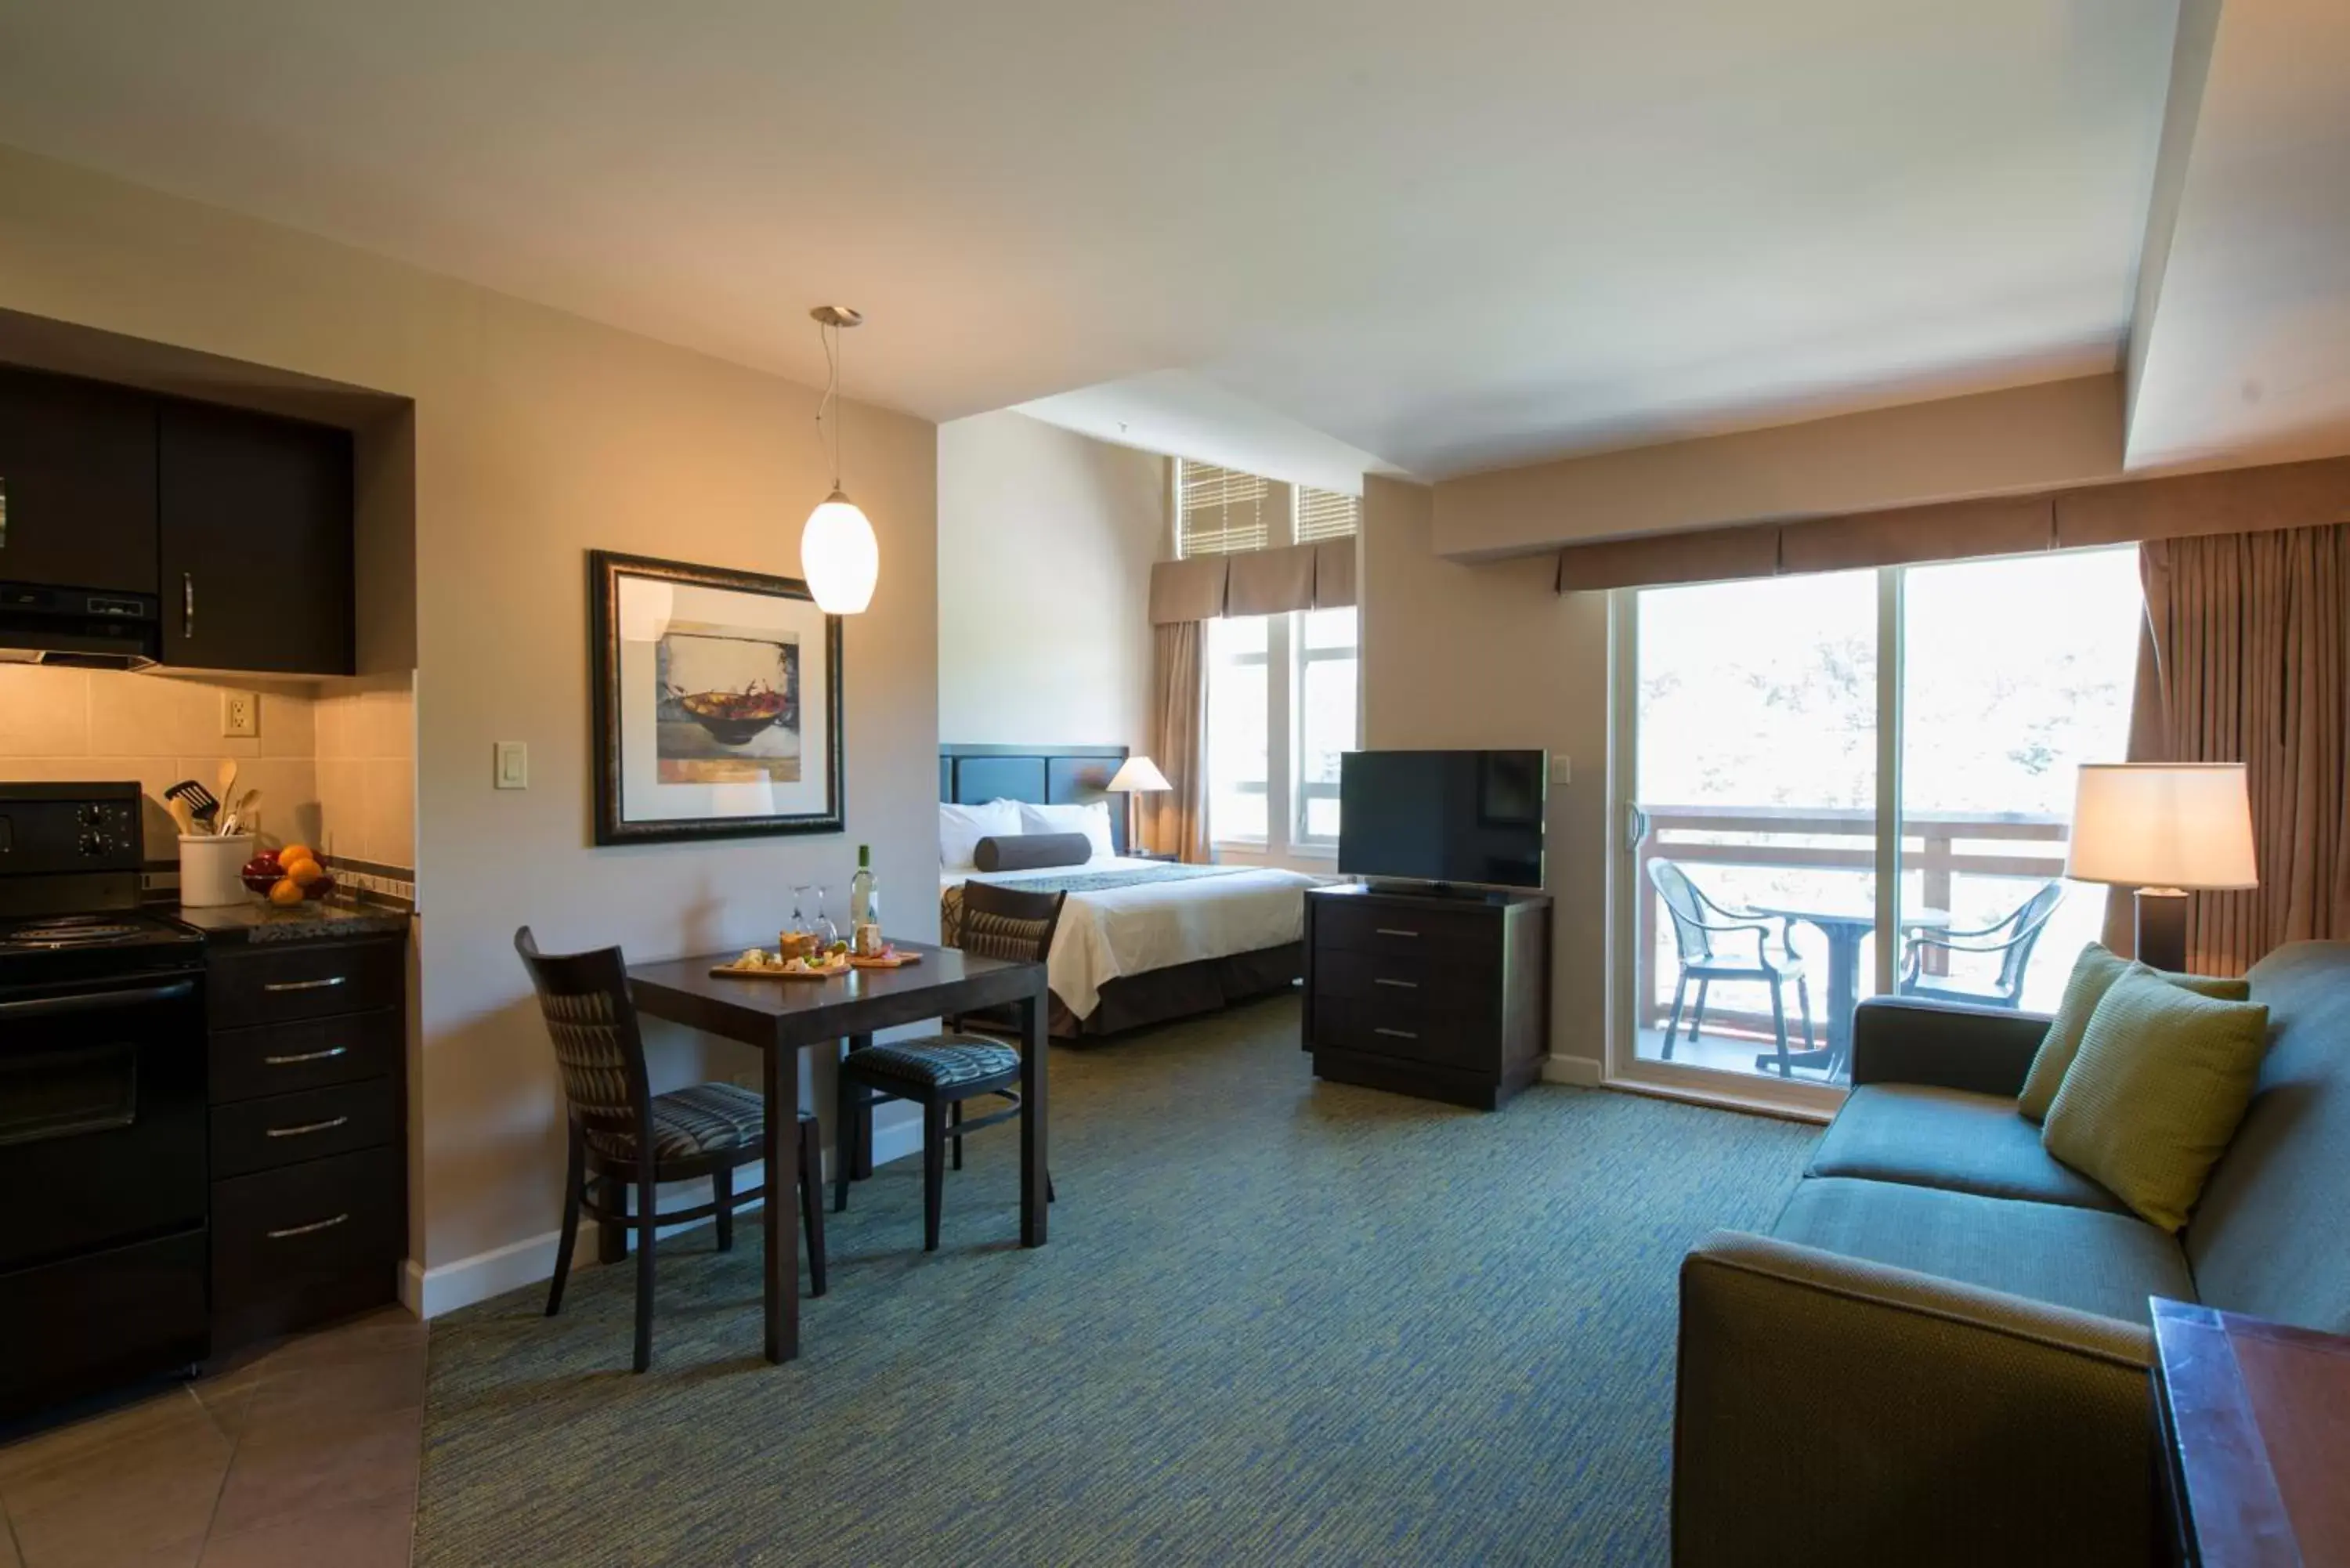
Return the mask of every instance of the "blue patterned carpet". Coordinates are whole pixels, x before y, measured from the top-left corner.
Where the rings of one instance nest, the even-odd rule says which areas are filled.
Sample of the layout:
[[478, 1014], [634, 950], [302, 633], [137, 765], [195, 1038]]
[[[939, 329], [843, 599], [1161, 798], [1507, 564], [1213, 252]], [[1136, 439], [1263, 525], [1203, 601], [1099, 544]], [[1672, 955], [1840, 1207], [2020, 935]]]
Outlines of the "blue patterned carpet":
[[803, 1306], [804, 1359], [780, 1369], [759, 1362], [757, 1225], [724, 1256], [699, 1231], [664, 1253], [654, 1371], [629, 1375], [630, 1271], [599, 1268], [577, 1276], [561, 1318], [544, 1320], [537, 1292], [516, 1293], [434, 1323], [415, 1563], [422, 1568], [526, 1564], [1642, 1564], [1666, 1562], [1675, 1267], [1688, 1242], [1713, 1227], [1764, 1225], [1801, 1168], [1810, 1128], [1604, 1092], [1538, 1086], [1494, 1116], [1315, 1082], [1297, 1048], [1295, 1003], [1284, 999], [1053, 1060], [1054, 1165], [1060, 1192], [1047, 1249], [1016, 1248], [1016, 1129], [976, 1135], [966, 1170], [949, 1174], [942, 1251], [920, 1253], [919, 1162], [887, 1165], [833, 1223], [831, 1293]]

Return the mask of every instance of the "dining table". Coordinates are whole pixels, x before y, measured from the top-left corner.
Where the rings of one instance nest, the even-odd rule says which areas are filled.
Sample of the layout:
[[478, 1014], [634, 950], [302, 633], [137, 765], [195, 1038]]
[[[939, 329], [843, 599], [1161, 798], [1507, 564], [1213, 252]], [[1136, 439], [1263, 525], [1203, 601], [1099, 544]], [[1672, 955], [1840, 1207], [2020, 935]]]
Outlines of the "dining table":
[[[1876, 930], [1877, 914], [1874, 899], [1818, 899], [1750, 904], [1752, 912], [1813, 925], [1827, 940], [1828, 968], [1825, 1004], [1825, 1047], [1788, 1053], [1788, 1066], [1822, 1069], [1831, 1083], [1850, 1073], [1853, 1018], [1857, 1003], [1860, 951], [1863, 941]], [[1898, 925], [1903, 932], [1948, 929], [1952, 919], [1947, 910], [1926, 908], [1899, 909]], [[1773, 1052], [1756, 1055], [1757, 1072], [1776, 1070], [1779, 1056]]]
[[[914, 961], [898, 968], [853, 968], [847, 975], [812, 980], [712, 974], [737, 955], [733, 951], [636, 964], [626, 971], [638, 1012], [758, 1048], [763, 1059], [764, 1159], [768, 1195], [762, 1207], [764, 1354], [769, 1362], [788, 1361], [798, 1354], [799, 1233], [792, 1194], [775, 1190], [799, 1168], [798, 1062], [804, 1051], [865, 1048], [879, 1032], [950, 1015], [1010, 1006], [1015, 1016], [1021, 1069], [1021, 1245], [1038, 1248], [1047, 1241], [1047, 985], [1043, 963], [1000, 961], [909, 940], [893, 947]], [[854, 1127], [835, 1128], [835, 1158], [847, 1160], [852, 1176], [870, 1176], [872, 1142], [869, 1109]]]

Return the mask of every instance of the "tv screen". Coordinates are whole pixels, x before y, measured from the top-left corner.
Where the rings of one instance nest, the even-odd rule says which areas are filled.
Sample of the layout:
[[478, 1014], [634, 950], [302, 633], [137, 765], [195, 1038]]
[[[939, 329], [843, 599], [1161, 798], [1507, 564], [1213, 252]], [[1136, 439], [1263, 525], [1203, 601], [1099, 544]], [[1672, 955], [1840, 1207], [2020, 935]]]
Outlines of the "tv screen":
[[1537, 888], [1543, 884], [1546, 755], [1540, 750], [1501, 751], [1392, 751], [1347, 753], [1341, 756], [1339, 871], [1357, 877]]

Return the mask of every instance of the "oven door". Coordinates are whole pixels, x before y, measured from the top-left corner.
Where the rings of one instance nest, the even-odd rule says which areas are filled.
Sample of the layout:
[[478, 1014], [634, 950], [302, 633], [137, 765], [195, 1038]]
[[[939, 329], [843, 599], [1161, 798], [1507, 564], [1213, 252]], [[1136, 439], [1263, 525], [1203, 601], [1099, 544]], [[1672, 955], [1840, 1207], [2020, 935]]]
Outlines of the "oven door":
[[179, 971], [48, 988], [12, 988], [0, 992], [0, 1190], [18, 1195], [8, 1225], [0, 1228], [0, 1272], [118, 1244], [202, 1228], [206, 1204], [204, 1037], [200, 976]]

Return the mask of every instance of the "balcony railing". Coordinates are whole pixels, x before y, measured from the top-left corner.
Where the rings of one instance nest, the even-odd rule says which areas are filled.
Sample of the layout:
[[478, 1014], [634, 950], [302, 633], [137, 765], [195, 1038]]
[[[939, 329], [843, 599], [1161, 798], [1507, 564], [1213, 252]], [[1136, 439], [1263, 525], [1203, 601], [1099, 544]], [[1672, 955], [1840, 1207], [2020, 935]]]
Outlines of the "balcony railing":
[[[1648, 873], [1648, 862], [1660, 857], [1689, 866], [1873, 872], [1877, 814], [1866, 808], [1642, 805], [1648, 828], [1638, 845], [1636, 889], [1639, 946], [1637, 1023], [1643, 1030], [1661, 1028], [1666, 1009], [1659, 1001], [1654, 967], [1667, 919]], [[1904, 815], [1899, 869], [1919, 875], [1921, 907], [1950, 910], [1956, 878], [1962, 876], [2044, 880], [2062, 878], [2070, 825], [2063, 817], [2021, 813], [1918, 812]], [[1713, 1009], [1707, 1011], [1707, 1025], [1762, 1035], [1771, 1028], [1767, 1015]], [[1947, 953], [1929, 947], [1924, 956], [1928, 972], [1946, 973]], [[1853, 845], [1753, 841], [1764, 834], [1783, 840], [1852, 839]], [[2000, 845], [1996, 852], [1960, 846]]]

